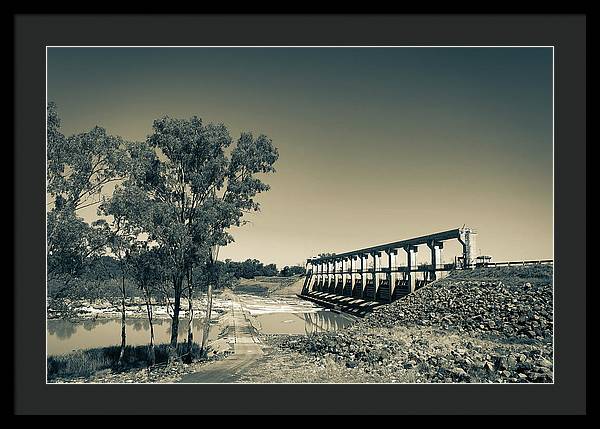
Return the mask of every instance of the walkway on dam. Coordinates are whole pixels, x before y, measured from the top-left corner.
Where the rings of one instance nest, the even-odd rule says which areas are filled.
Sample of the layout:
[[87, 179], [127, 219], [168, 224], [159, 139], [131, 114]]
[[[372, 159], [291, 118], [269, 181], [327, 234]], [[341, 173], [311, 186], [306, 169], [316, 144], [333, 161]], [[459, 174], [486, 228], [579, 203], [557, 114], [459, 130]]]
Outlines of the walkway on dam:
[[371, 312], [383, 303], [365, 300], [349, 296], [343, 296], [325, 292], [313, 291], [312, 291], [297, 295], [299, 298], [311, 301], [323, 307], [341, 311], [350, 314], [361, 317]]

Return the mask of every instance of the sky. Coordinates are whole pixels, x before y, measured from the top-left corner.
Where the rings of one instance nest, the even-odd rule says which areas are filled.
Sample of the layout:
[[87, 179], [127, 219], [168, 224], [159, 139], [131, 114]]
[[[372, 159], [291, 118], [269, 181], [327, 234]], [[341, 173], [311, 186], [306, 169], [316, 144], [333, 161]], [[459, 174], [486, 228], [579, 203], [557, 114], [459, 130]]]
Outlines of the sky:
[[[56, 103], [65, 135], [86, 131], [97, 125], [128, 140], [144, 140], [151, 132], [152, 120], [164, 116], [187, 118], [196, 115], [206, 122], [224, 123], [235, 140], [242, 131], [268, 135], [280, 152], [275, 173], [263, 178], [272, 188], [257, 198], [262, 210], [246, 217], [248, 224], [231, 230], [236, 241], [220, 250], [219, 259], [243, 260], [253, 258], [282, 266], [303, 263], [308, 258], [324, 252], [344, 252], [468, 225], [476, 230], [478, 251], [498, 261], [553, 258], [553, 56], [551, 48], [47, 48], [47, 97]], [[451, 245], [442, 255], [449, 262], [457, 253]], [[94, 207], [81, 213], [87, 221], [94, 220]]]

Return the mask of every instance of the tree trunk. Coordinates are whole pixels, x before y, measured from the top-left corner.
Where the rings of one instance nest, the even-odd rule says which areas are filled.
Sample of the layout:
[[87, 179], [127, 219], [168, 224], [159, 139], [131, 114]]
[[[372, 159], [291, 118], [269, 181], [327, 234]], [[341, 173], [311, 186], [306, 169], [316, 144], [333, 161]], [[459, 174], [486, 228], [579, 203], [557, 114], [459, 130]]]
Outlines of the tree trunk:
[[123, 273], [122, 280], [121, 293], [122, 291], [121, 300], [122, 307], [121, 312], [121, 347], [119, 357], [117, 365], [121, 367], [123, 359], [126, 346], [126, 324], [125, 319], [126, 321], [125, 297], [125, 276]]
[[153, 313], [150, 293], [146, 290], [144, 290], [146, 301], [147, 315], [149, 323], [150, 331], [150, 341], [148, 353], [148, 357], [149, 367], [155, 364], [154, 336], [153, 323]]
[[169, 360], [172, 360], [176, 357], [178, 337], [179, 321], [179, 313], [181, 305], [181, 296], [182, 290], [183, 276], [179, 275], [174, 280], [174, 302], [173, 311], [170, 343]]
[[188, 302], [189, 320], [188, 325], [187, 348], [187, 361], [190, 362], [192, 361], [193, 335], [193, 320], [194, 316], [193, 307], [193, 273], [192, 268], [190, 268], [188, 280]]
[[206, 316], [204, 322], [202, 342], [201, 349], [201, 353], [203, 357], [207, 357], [207, 346], [210, 330], [210, 324], [212, 305], [212, 281], [209, 281], [208, 285], [207, 296], [207, 305]]

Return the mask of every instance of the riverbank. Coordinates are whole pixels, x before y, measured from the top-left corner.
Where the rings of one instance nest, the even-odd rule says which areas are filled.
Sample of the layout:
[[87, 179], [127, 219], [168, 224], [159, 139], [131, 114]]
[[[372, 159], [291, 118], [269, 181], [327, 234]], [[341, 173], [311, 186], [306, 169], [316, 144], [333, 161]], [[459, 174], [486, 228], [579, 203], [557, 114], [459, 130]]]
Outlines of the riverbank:
[[[193, 345], [191, 353], [191, 363], [185, 363], [179, 360], [168, 364], [168, 344], [155, 345], [155, 364], [151, 366], [148, 363], [148, 346], [127, 346], [124, 355], [121, 366], [117, 366], [120, 350], [120, 346], [115, 346], [83, 350], [60, 356], [49, 356], [47, 360], [47, 372], [48, 382], [55, 383], [101, 383], [108, 382], [112, 383], [149, 382], [167, 382], [176, 380], [186, 373], [197, 371], [200, 366], [225, 358], [229, 352], [223, 351], [209, 350], [207, 358], [201, 358], [200, 349], [197, 343]], [[181, 358], [188, 355], [187, 344], [179, 343], [177, 349], [177, 355]]]
[[[69, 308], [68, 317], [63, 317], [62, 313], [49, 311], [48, 320], [61, 320], [80, 321], [102, 319], [113, 319], [121, 317], [121, 303], [112, 301], [105, 299], [100, 299], [93, 301], [82, 299], [80, 300], [65, 300], [65, 305]], [[126, 309], [126, 318], [131, 319], [147, 319], [147, 311], [145, 301], [139, 297], [130, 297], [126, 299], [125, 307]], [[153, 318], [159, 320], [171, 319], [171, 313], [170, 306], [165, 303], [152, 302]], [[228, 295], [228, 291], [219, 291], [215, 293], [213, 301], [213, 311], [218, 313], [223, 312], [223, 308], [227, 305]], [[204, 317], [207, 302], [205, 297], [201, 298], [196, 298], [192, 299], [194, 316], [200, 318]], [[187, 300], [180, 309], [179, 318], [183, 319], [188, 316]]]

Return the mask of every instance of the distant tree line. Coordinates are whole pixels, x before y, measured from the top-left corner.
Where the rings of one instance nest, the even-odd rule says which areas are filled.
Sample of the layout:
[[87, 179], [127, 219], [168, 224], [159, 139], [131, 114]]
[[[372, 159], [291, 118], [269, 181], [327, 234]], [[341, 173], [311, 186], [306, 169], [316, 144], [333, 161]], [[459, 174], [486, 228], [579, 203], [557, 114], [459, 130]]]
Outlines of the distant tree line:
[[[121, 269], [118, 258], [107, 255], [101, 255], [89, 261], [76, 279], [73, 279], [69, 291], [68, 297], [72, 299], [89, 299], [93, 301], [101, 299], [111, 299], [119, 296], [114, 284], [121, 276]], [[256, 259], [250, 259], [240, 262], [227, 259], [223, 261], [216, 261], [215, 268], [218, 273], [215, 289], [219, 289], [232, 286], [235, 279], [245, 278], [250, 279], [260, 276], [273, 276], [288, 277], [305, 274], [305, 268], [299, 265], [291, 266], [284, 266], [280, 271], [274, 263], [266, 265]], [[136, 272], [133, 268], [125, 272], [126, 296], [143, 296], [142, 290], [135, 286], [136, 278]], [[55, 288], [60, 288], [61, 283], [50, 280], [48, 284], [49, 293], [50, 297], [56, 292]], [[199, 286], [195, 291], [201, 293], [205, 292], [204, 282], [198, 279]]]
[[243, 278], [250, 279], [259, 276], [275, 276], [288, 277], [305, 273], [305, 268], [301, 266], [286, 266], [279, 271], [276, 264], [271, 264], [265, 265], [257, 259], [248, 259], [242, 262], [237, 262], [226, 259], [223, 263], [225, 271], [232, 274], [236, 278]]
[[301, 275], [305, 274], [305, 267], [297, 265], [293, 266], [286, 266], [280, 271], [279, 275], [283, 277], [288, 277], [296, 275]]

